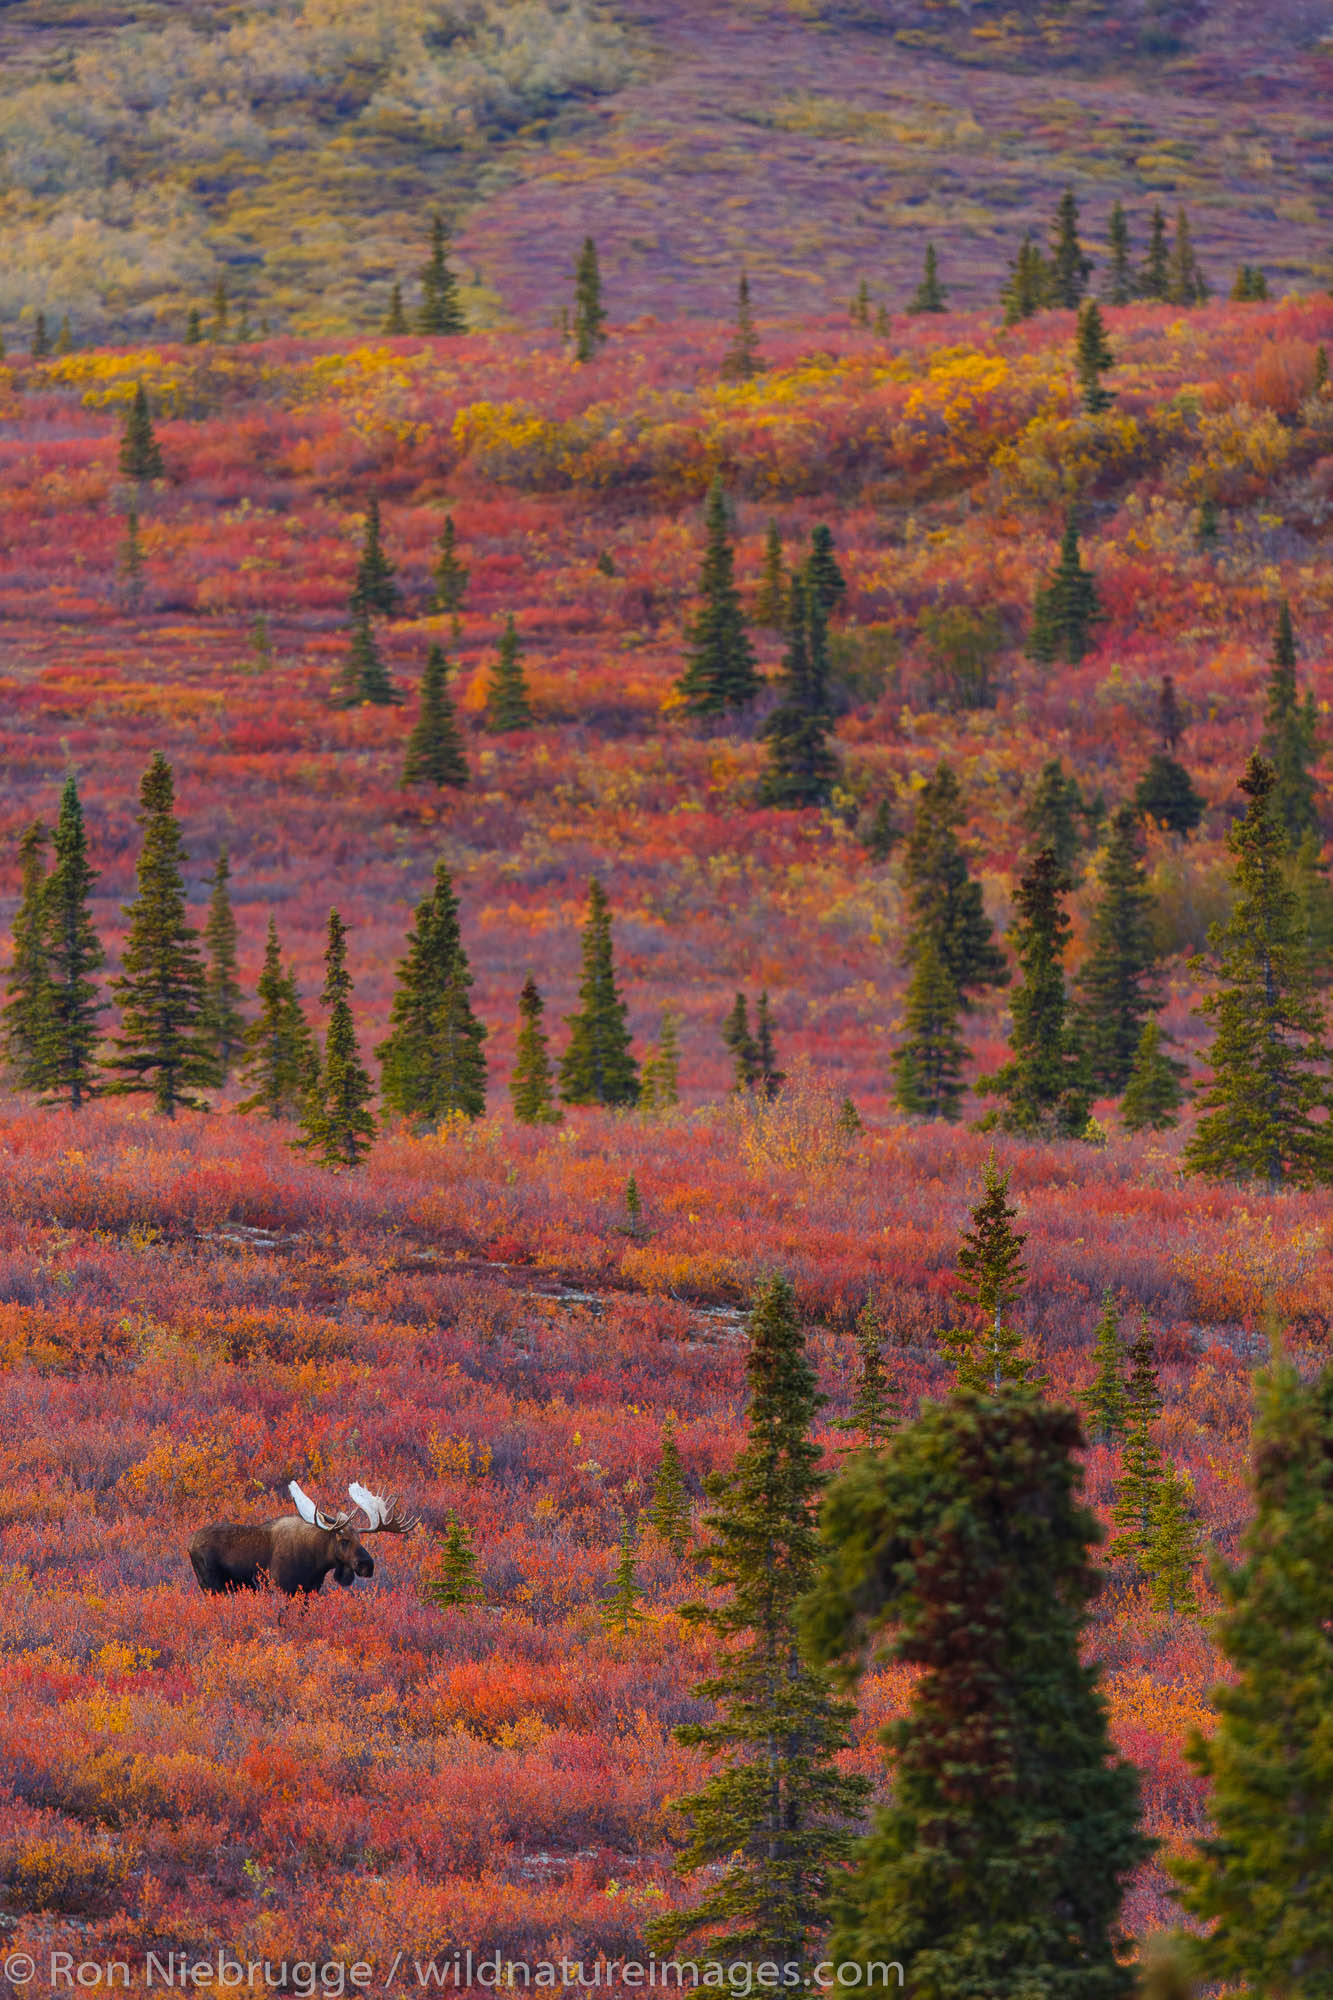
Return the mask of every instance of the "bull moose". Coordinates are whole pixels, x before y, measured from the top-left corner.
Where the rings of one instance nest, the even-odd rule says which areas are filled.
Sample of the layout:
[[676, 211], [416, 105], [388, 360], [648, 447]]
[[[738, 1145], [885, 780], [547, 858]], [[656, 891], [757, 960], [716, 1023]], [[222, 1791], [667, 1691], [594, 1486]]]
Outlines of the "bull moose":
[[[397, 1500], [386, 1501], [355, 1481], [348, 1488], [354, 1509], [331, 1515], [321, 1510], [294, 1480], [288, 1486], [298, 1512], [252, 1526], [222, 1521], [197, 1530], [187, 1552], [202, 1590], [211, 1593], [258, 1588], [263, 1575], [286, 1596], [319, 1592], [328, 1573], [342, 1588], [374, 1573], [374, 1560], [364, 1544], [373, 1533], [409, 1533], [418, 1525]], [[357, 1509], [364, 1514], [367, 1524], [358, 1531], [351, 1526]]]

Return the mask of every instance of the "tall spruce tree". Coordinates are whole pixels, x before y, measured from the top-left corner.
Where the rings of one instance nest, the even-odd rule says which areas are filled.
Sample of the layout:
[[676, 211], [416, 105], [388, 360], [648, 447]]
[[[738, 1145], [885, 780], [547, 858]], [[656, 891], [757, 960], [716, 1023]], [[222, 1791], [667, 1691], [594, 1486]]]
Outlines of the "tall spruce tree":
[[403, 787], [424, 786], [463, 788], [469, 781], [469, 769], [462, 735], [448, 690], [446, 658], [440, 645], [431, 644], [422, 680], [420, 711], [407, 740], [402, 779]]
[[1299, 696], [1296, 677], [1296, 647], [1289, 607], [1285, 597], [1280, 603], [1274, 635], [1271, 669], [1267, 684], [1265, 725], [1260, 748], [1275, 770], [1271, 806], [1274, 817], [1284, 831], [1289, 848], [1296, 850], [1306, 835], [1318, 833], [1317, 786], [1312, 768], [1318, 755], [1317, 715], [1313, 693], [1308, 689], [1303, 702]]
[[1200, 1099], [1202, 1114], [1184, 1152], [1187, 1170], [1218, 1177], [1306, 1185], [1328, 1177], [1330, 1166], [1329, 1126], [1317, 1115], [1328, 1110], [1327, 1052], [1321, 1008], [1311, 986], [1308, 952], [1297, 897], [1287, 878], [1285, 836], [1272, 808], [1276, 780], [1273, 766], [1255, 754], [1239, 784], [1250, 802], [1244, 817], [1232, 826], [1227, 844], [1234, 861], [1235, 904], [1227, 923], [1213, 926], [1208, 937], [1221, 974], [1221, 988], [1201, 1001], [1199, 1010], [1216, 1024], [1209, 1056], [1213, 1079]]
[[776, 520], [770, 520], [766, 533], [759, 586], [754, 605], [754, 619], [759, 626], [774, 630], [785, 627], [789, 613], [789, 597], [784, 566], [782, 537]]
[[1115, 356], [1110, 347], [1100, 308], [1095, 300], [1089, 299], [1080, 306], [1075, 341], [1075, 369], [1085, 412], [1090, 415], [1104, 414], [1115, 401], [1114, 391], [1106, 389], [1102, 377], [1115, 366]]
[[542, 1022], [544, 1003], [534, 978], [529, 974], [519, 995], [519, 1025], [514, 1066], [509, 1085], [514, 1115], [517, 1122], [530, 1125], [559, 1123], [562, 1115], [553, 1099], [553, 1082], [547, 1037]]
[[123, 971], [112, 987], [120, 1008], [120, 1029], [106, 1066], [112, 1080], [104, 1086], [108, 1094], [152, 1094], [155, 1111], [170, 1118], [179, 1107], [205, 1109], [197, 1092], [216, 1083], [216, 1067], [206, 1028], [206, 979], [198, 934], [188, 919], [182, 870], [185, 857], [174, 805], [172, 768], [158, 752], [141, 781], [139, 821], [144, 841], [138, 865], [136, 899], [126, 910], [128, 931], [121, 957]]
[[576, 266], [573, 326], [575, 358], [580, 363], [590, 362], [606, 341], [606, 314], [603, 300], [599, 260], [594, 240], [590, 236], [585, 238]]
[[730, 1471], [709, 1476], [706, 1557], [717, 1598], [690, 1611], [718, 1640], [721, 1664], [696, 1692], [718, 1706], [713, 1720], [679, 1728], [681, 1740], [701, 1746], [720, 1761], [702, 1790], [675, 1803], [693, 1824], [677, 1866], [684, 1875], [708, 1871], [699, 1902], [653, 1921], [647, 1935], [653, 1952], [668, 1952], [687, 1936], [702, 1938], [691, 1954], [712, 1964], [773, 1962], [809, 1977], [823, 1927], [825, 1902], [850, 1845], [847, 1823], [859, 1810], [867, 1786], [840, 1771], [835, 1759], [848, 1740], [851, 1705], [834, 1699], [825, 1672], [808, 1664], [797, 1636], [797, 1607], [816, 1575], [816, 1514], [824, 1481], [811, 1430], [821, 1403], [789, 1282], [773, 1277], [755, 1299], [746, 1333], [747, 1437]]
[[1213, 1831], [1177, 1866], [1187, 1910], [1205, 1929], [1192, 1945], [1201, 1976], [1247, 1996], [1283, 1995], [1283, 2000], [1322, 2000], [1333, 1988], [1333, 1740], [1328, 1729], [1333, 1700], [1333, 1374], [1327, 1367], [1310, 1382], [1283, 1356], [1261, 1379], [1251, 1463], [1255, 1506], [1238, 1565], [1220, 1573], [1223, 1610], [1216, 1629], [1230, 1674], [1212, 1693], [1218, 1726], [1207, 1739], [1195, 1734], [1189, 1751], [1195, 1767], [1210, 1783], [1208, 1809]]
[[433, 337], [458, 335], [466, 331], [466, 322], [458, 296], [457, 283], [449, 262], [449, 235], [441, 215], [437, 213], [432, 220], [430, 255], [420, 274], [422, 294], [417, 328], [422, 335]]
[[1034, 1364], [1024, 1351], [1021, 1333], [1008, 1319], [1008, 1309], [1020, 1297], [1024, 1279], [1022, 1249], [1027, 1237], [1013, 1228], [1018, 1208], [1008, 1200], [1009, 1175], [999, 1171], [992, 1152], [984, 1168], [982, 1199], [971, 1212], [971, 1229], [963, 1231], [958, 1257], [959, 1280], [956, 1293], [958, 1304], [973, 1311], [974, 1324], [947, 1330], [941, 1337], [942, 1350], [955, 1364], [957, 1388], [999, 1393], [1004, 1384], [1035, 1384]]
[[52, 1080], [48, 1037], [50, 1006], [49, 934], [46, 895], [46, 856], [51, 836], [47, 825], [37, 820], [26, 829], [19, 842], [20, 897], [12, 928], [13, 956], [6, 977], [7, 998], [3, 1011], [3, 1042], [6, 1067], [15, 1086], [23, 1091], [44, 1092]]
[[906, 956], [914, 965], [926, 939], [932, 940], [965, 1007], [979, 990], [1008, 984], [1009, 970], [984, 909], [980, 884], [971, 879], [958, 833], [965, 820], [961, 785], [951, 766], [942, 760], [919, 791], [912, 827], [905, 844], [902, 875], [909, 925]]
[[225, 1085], [244, 1046], [246, 1026], [241, 1008], [242, 993], [237, 974], [237, 926], [230, 899], [230, 861], [225, 846], [219, 853], [211, 881], [210, 905], [203, 936], [207, 955], [202, 1026], [212, 1058], [217, 1083]]
[[475, 1018], [468, 995], [472, 979], [460, 932], [457, 901], [446, 862], [436, 862], [432, 893], [418, 904], [405, 955], [397, 969], [388, 1036], [375, 1052], [381, 1064], [381, 1096], [384, 1104], [420, 1129], [436, 1129], [451, 1115], [478, 1118], [485, 1110], [487, 1069], [483, 1046], [487, 1029]]
[[906, 308], [907, 312], [914, 314], [932, 314], [943, 313], [947, 308], [947, 294], [940, 281], [937, 254], [933, 241], [926, 244], [922, 279]]
[[1055, 663], [1076, 664], [1084, 658], [1092, 645], [1093, 627], [1103, 617], [1094, 578], [1082, 564], [1076, 515], [1072, 507], [1067, 513], [1058, 560], [1050, 578], [1035, 593], [1033, 617], [1027, 647], [1030, 658], [1041, 664]]
[[470, 572], [459, 556], [455, 524], [451, 514], [445, 516], [437, 546], [438, 552], [433, 576], [434, 588], [432, 607], [436, 612], [456, 615], [463, 608]]
[[610, 910], [602, 885], [594, 878], [589, 887], [587, 919], [582, 940], [582, 975], [579, 989], [580, 1009], [568, 1019], [570, 1038], [560, 1066], [560, 1096], [569, 1104], [633, 1105], [639, 1094], [638, 1067], [631, 1052], [626, 1022], [627, 1006], [619, 995], [614, 964]]
[[52, 870], [44, 888], [46, 987], [42, 1021], [47, 1073], [44, 1088], [49, 1097], [77, 1111], [97, 1089], [96, 1052], [98, 1037], [97, 1017], [102, 1010], [95, 976], [105, 960], [89, 907], [91, 891], [98, 878], [89, 861], [86, 830], [76, 782], [72, 776], [65, 781], [55, 836]]
[[340, 677], [339, 705], [345, 707], [368, 705], [390, 706], [401, 703], [403, 696], [390, 679], [375, 642], [368, 612], [363, 608], [354, 615], [350, 644]]
[[1153, 978], [1157, 960], [1153, 937], [1153, 899], [1148, 885], [1139, 814], [1125, 804], [1114, 813], [1100, 871], [1100, 893], [1092, 914], [1090, 948], [1081, 973], [1081, 1033], [1093, 1085], [1118, 1096], [1129, 1082], [1145, 1023], [1162, 1002]]
[[263, 963], [257, 987], [258, 1009], [247, 1031], [239, 1078], [249, 1094], [236, 1106], [242, 1113], [262, 1113], [274, 1121], [298, 1117], [318, 1079], [318, 1055], [302, 1007], [293, 974], [283, 967], [275, 919], [270, 914]]
[[1135, 1133], [1145, 1130], [1160, 1131], [1169, 1129], [1178, 1123], [1178, 1115], [1183, 1098], [1182, 1080], [1186, 1066], [1168, 1055], [1163, 1045], [1163, 1033], [1157, 1020], [1150, 1017], [1144, 1024], [1121, 1102], [1121, 1114], [1126, 1130]]
[[761, 1095], [770, 1102], [776, 1099], [785, 1080], [785, 1074], [778, 1065], [775, 1043], [774, 1028], [768, 991], [764, 990], [760, 993], [756, 1009], [755, 1033], [756, 1085]]
[[399, 595], [395, 579], [395, 570], [383, 548], [379, 498], [373, 494], [368, 501], [363, 533], [363, 542], [348, 606], [354, 616], [367, 615], [392, 616], [399, 606]]
[[1144, 299], [1162, 301], [1167, 300], [1170, 275], [1170, 256], [1165, 219], [1161, 206], [1156, 205], [1151, 218], [1149, 242], [1138, 285], [1139, 293]]
[[162, 478], [164, 474], [164, 462], [155, 434], [147, 391], [141, 381], [136, 383], [132, 398], [125, 412], [119, 455], [119, 470], [124, 478], [139, 483]]
[[721, 1034], [732, 1060], [733, 1068], [733, 1092], [743, 1093], [756, 1087], [759, 1076], [759, 1059], [757, 1046], [749, 1022], [748, 1001], [744, 991], [737, 991], [732, 1007], [722, 1025]]
[[1083, 800], [1077, 780], [1065, 772], [1062, 760], [1056, 757], [1043, 765], [1022, 810], [1021, 821], [1030, 854], [1049, 848], [1062, 872], [1072, 875], [1082, 843]]
[[1151, 1849], [1138, 1831], [1138, 1786], [1133, 1768], [1113, 1757], [1098, 1666], [1084, 1658], [1088, 1607], [1100, 1581], [1090, 1556], [1100, 1529], [1078, 1497], [1080, 1430], [1074, 1413], [1012, 1388], [997, 1399], [967, 1391], [932, 1404], [895, 1435], [892, 1451], [851, 1457], [830, 1491], [820, 1522], [824, 1563], [804, 1614], [816, 1656], [855, 1672], [882, 1648], [914, 1672], [910, 1707], [885, 1733], [893, 1784], [834, 1899], [829, 1961], [899, 1963], [909, 1992], [935, 2000], [1130, 2000], [1135, 1973], [1124, 1961], [1119, 1916], [1126, 1880]]
[[1124, 1437], [1128, 1416], [1128, 1408], [1118, 1307], [1109, 1286], [1103, 1294], [1101, 1314], [1094, 1332], [1093, 1352], [1095, 1369], [1088, 1397], [1092, 1441], [1109, 1446]]
[[752, 311], [747, 273], [742, 271], [738, 284], [734, 336], [722, 363], [722, 376], [725, 381], [740, 382], [751, 380], [762, 368], [758, 337]]
[[336, 908], [329, 912], [322, 1004], [329, 1010], [323, 1059], [304, 1101], [299, 1144], [331, 1168], [357, 1166], [374, 1139], [375, 1121], [369, 1107], [373, 1095], [370, 1079], [361, 1060], [350, 1000], [353, 985], [346, 966], [347, 932]]
[[819, 523], [812, 529], [810, 550], [804, 565], [804, 574], [812, 609], [817, 607], [825, 619], [831, 620], [844, 602], [847, 588], [846, 581], [836, 557], [832, 532], [826, 523]]
[[1108, 224], [1108, 260], [1104, 293], [1105, 301], [1112, 306], [1123, 306], [1135, 297], [1136, 286], [1132, 266], [1128, 224], [1122, 204], [1118, 199], [1112, 207]]
[[1059, 200], [1052, 224], [1049, 261], [1049, 302], [1054, 306], [1069, 310], [1077, 310], [1085, 292], [1093, 263], [1083, 250], [1078, 233], [1078, 205], [1071, 187], [1066, 187]]
[[1022, 875], [1015, 897], [1017, 919], [1012, 936], [1023, 979], [1011, 999], [1011, 1060], [977, 1086], [1002, 1099], [998, 1120], [1004, 1129], [1034, 1135], [1079, 1137], [1087, 1125], [1090, 1097], [1082, 1051], [1068, 1010], [1063, 961], [1071, 923], [1063, 907], [1069, 884], [1048, 848], [1033, 858]]
[[531, 726], [533, 719], [527, 683], [522, 664], [520, 641], [512, 613], [507, 617], [486, 691], [486, 719], [488, 729], [494, 733], [506, 733]]
[[39, 309], [35, 316], [30, 347], [31, 358], [35, 361], [48, 359], [52, 351], [52, 344], [45, 312]]
[[892, 1058], [894, 1102], [911, 1115], [954, 1121], [958, 1118], [964, 1093], [963, 1068], [968, 1052], [958, 1026], [963, 1003], [934, 938], [926, 933], [917, 947], [906, 1002], [903, 1038]]
[[1049, 302], [1051, 276], [1043, 253], [1029, 232], [1025, 236], [1010, 267], [1001, 295], [1005, 326], [1012, 326], [1035, 315]]
[[833, 726], [830, 696], [826, 616], [816, 582], [809, 572], [792, 577], [788, 645], [784, 658], [779, 700], [763, 725], [769, 748], [768, 761], [759, 781], [758, 798], [760, 805], [801, 808], [827, 804], [839, 772], [839, 763], [827, 742]]
[[1166, 298], [1171, 304], [1188, 307], [1204, 303], [1208, 296], [1208, 284], [1198, 263], [1186, 210], [1181, 205], [1178, 209], [1174, 235], [1167, 263]]
[[699, 585], [700, 605], [688, 631], [689, 649], [687, 664], [676, 685], [684, 706], [693, 715], [712, 719], [750, 704], [761, 685], [745, 626], [740, 599], [734, 579], [734, 560], [724, 495], [720, 480], [715, 479], [710, 488], [705, 513], [705, 549]]

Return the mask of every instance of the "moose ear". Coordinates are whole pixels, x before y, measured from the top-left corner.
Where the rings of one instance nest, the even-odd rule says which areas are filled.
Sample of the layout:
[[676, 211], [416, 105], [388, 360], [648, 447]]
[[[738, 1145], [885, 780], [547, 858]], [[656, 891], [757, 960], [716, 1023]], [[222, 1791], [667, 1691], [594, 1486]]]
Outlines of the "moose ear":
[[316, 1525], [316, 1506], [304, 1492], [297, 1482], [294, 1480], [289, 1483], [289, 1490], [301, 1518], [310, 1525]]

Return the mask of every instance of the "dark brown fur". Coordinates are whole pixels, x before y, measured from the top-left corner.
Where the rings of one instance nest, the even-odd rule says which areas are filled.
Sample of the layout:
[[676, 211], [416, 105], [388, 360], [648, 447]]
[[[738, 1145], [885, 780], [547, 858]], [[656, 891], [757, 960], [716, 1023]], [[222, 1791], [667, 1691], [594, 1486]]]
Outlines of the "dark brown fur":
[[330, 1572], [341, 1587], [351, 1586], [356, 1577], [371, 1577], [375, 1563], [351, 1525], [332, 1531], [308, 1524], [294, 1514], [258, 1524], [217, 1523], [196, 1531], [189, 1545], [189, 1556], [202, 1590], [212, 1593], [258, 1588], [261, 1576], [267, 1574], [274, 1588], [290, 1596], [319, 1591]]

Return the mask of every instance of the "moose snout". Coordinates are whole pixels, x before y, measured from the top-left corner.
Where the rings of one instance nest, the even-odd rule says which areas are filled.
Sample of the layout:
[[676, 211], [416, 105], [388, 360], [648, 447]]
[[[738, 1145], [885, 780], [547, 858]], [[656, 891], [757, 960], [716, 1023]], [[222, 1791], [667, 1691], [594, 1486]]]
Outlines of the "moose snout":
[[372, 1557], [364, 1553], [357, 1557], [354, 1567], [358, 1577], [367, 1578], [374, 1575], [374, 1561]]

